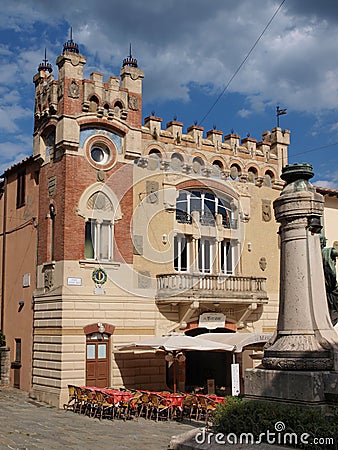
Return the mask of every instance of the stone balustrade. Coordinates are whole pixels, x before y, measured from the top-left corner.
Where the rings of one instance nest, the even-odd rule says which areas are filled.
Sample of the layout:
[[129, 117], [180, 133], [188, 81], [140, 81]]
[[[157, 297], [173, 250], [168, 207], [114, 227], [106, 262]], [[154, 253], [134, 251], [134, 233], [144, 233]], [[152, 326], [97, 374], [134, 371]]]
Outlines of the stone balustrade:
[[157, 299], [161, 299], [171, 297], [192, 298], [190, 297], [203, 298], [214, 298], [232, 301], [241, 302], [242, 299], [245, 303], [249, 300], [256, 299], [253, 301], [267, 301], [268, 298], [266, 293], [265, 286], [266, 278], [260, 277], [200, 274], [178, 273], [173, 274], [163, 274], [157, 275]]

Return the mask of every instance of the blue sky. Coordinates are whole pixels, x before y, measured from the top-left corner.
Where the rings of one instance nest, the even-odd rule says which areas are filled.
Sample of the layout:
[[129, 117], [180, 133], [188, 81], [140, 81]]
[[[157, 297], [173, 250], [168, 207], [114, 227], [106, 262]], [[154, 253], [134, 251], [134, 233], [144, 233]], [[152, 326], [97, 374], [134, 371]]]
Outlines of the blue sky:
[[10, 2], [0, 1], [2, 13], [0, 19], [0, 171], [32, 153], [32, 134], [34, 95], [33, 78], [47, 48], [47, 57], [57, 75], [56, 59], [69, 35], [70, 25], [81, 52], [87, 59], [85, 78], [93, 71], [103, 72], [105, 79], [112, 75], [118, 76], [123, 58], [127, 57], [130, 42], [140, 67], [145, 71], [143, 115], [148, 116], [153, 111], [162, 118], [164, 125], [175, 117], [183, 122], [185, 129], [196, 121], [209, 130], [215, 126], [226, 134], [233, 130], [243, 138], [249, 134], [260, 141], [262, 132], [276, 127], [276, 105], [287, 109], [287, 115], [281, 116], [281, 128], [291, 129], [291, 144], [289, 150], [289, 162], [307, 162], [313, 165], [315, 173], [314, 183], [324, 187], [338, 189], [338, 63], [337, 51], [338, 31], [338, 3], [331, 0], [286, 0], [243, 66], [212, 110], [205, 116], [246, 56], [283, 0], [98, 0], [94, 1], [82, 0], [17, 0]]

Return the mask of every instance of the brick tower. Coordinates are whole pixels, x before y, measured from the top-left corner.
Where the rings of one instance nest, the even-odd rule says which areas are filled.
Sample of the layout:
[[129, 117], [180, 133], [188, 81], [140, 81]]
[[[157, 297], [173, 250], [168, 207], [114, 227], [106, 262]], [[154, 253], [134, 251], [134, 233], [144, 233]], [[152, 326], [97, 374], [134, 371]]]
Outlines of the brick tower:
[[[37, 286], [34, 301], [33, 394], [57, 405], [61, 404], [66, 393], [67, 383], [85, 379], [86, 364], [85, 345], [80, 352], [75, 352], [76, 346], [82, 344], [87, 335], [79, 329], [79, 318], [88, 316], [89, 297], [96, 296], [89, 309], [105, 309], [100, 303], [100, 299], [106, 302], [108, 297], [100, 295], [100, 283], [93, 284], [93, 276], [101, 277], [98, 260], [104, 260], [109, 267], [132, 263], [133, 249], [129, 231], [133, 200], [132, 191], [128, 190], [132, 185], [132, 165], [129, 161], [140, 154], [141, 145], [142, 97], [143, 71], [137, 67], [137, 61], [131, 54], [124, 60], [119, 78], [112, 76], [104, 83], [102, 73], [92, 73], [89, 80], [83, 78], [83, 70], [86, 60], [71, 37], [64, 45], [63, 52], [57, 59], [58, 73], [56, 80], [52, 74], [52, 67], [45, 58], [33, 80], [35, 84], [34, 140], [33, 156], [41, 164], [40, 173]], [[90, 312], [91, 320], [86, 320], [91, 335], [98, 330], [97, 324], [104, 322], [105, 316], [103, 312], [96, 315]], [[101, 349], [107, 353], [105, 364], [101, 364], [103, 384], [108, 383], [109, 351]], [[108, 322], [105, 326], [104, 340], [109, 338], [113, 328]]]

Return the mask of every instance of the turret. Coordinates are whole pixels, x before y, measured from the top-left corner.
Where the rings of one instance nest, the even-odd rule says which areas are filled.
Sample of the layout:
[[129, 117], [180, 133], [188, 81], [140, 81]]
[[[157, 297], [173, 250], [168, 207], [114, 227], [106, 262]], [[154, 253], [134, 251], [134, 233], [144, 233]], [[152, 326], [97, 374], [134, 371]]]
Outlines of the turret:
[[131, 44], [130, 47], [130, 51], [128, 57], [123, 60], [122, 68], [120, 72], [121, 82], [121, 88], [128, 91], [128, 118], [131, 126], [141, 127], [142, 123], [142, 80], [144, 77], [144, 72], [138, 67], [137, 60], [132, 56], [131, 49]]
[[57, 58], [56, 63], [59, 69], [58, 78], [58, 113], [61, 114], [73, 115], [81, 113], [82, 109], [82, 91], [83, 67], [86, 62], [86, 58], [79, 53], [78, 45], [72, 40], [72, 32], [70, 38], [63, 46], [63, 53]]

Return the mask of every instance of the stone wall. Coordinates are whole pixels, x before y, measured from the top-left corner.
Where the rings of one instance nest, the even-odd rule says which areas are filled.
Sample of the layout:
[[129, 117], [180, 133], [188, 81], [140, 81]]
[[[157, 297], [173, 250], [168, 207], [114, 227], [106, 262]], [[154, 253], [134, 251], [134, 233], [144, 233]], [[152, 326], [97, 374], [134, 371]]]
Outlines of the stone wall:
[[9, 385], [10, 369], [10, 352], [9, 348], [5, 347], [0, 347], [0, 386], [5, 386]]

